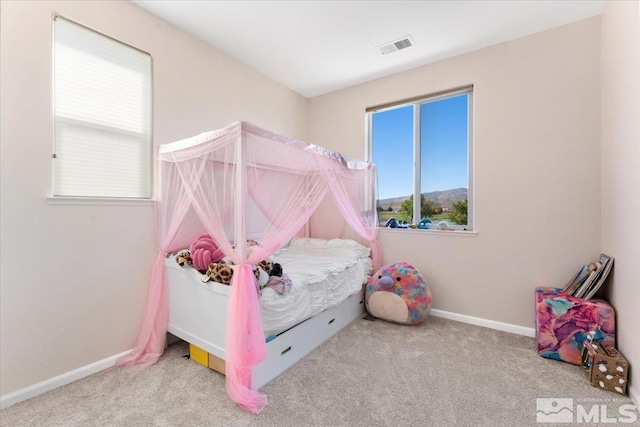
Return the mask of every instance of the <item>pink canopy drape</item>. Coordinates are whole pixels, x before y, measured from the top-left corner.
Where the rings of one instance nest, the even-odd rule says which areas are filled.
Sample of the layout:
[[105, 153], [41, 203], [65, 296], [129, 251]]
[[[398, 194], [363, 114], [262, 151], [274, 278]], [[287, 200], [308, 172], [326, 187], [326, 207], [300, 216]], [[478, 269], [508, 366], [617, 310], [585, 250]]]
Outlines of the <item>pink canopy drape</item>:
[[329, 161], [324, 160], [322, 171], [328, 189], [339, 211], [353, 230], [366, 240], [370, 246], [374, 272], [381, 268], [381, 257], [377, 239], [378, 229], [378, 222], [376, 206], [376, 177], [374, 165], [362, 162], [345, 160], [341, 162]]
[[[377, 242], [377, 219], [375, 192], [375, 167], [371, 164], [350, 159], [328, 150], [266, 131], [244, 122], [238, 122], [219, 130], [162, 146], [159, 155], [160, 177], [160, 199], [158, 205], [159, 242], [160, 249], [153, 266], [141, 330], [133, 351], [119, 359], [118, 365], [140, 364], [146, 366], [155, 363], [163, 352], [169, 317], [167, 287], [164, 265], [166, 254], [186, 248], [200, 235], [205, 232], [212, 236], [226, 256], [238, 265], [233, 276], [229, 295], [225, 349], [227, 393], [244, 409], [257, 413], [267, 404], [266, 396], [253, 388], [251, 382], [252, 369], [266, 357], [266, 347], [261, 320], [259, 299], [250, 265], [265, 259], [287, 243], [306, 223], [328, 191], [336, 201], [337, 208], [352, 228], [370, 243], [375, 269], [380, 263]], [[242, 243], [249, 239], [255, 240], [259, 245], [249, 249]]]

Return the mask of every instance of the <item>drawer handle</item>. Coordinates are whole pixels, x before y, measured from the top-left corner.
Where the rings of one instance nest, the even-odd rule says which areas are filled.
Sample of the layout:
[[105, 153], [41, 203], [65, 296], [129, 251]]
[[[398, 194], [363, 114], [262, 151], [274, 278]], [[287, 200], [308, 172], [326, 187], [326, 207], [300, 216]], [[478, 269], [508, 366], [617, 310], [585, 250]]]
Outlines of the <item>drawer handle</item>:
[[335, 320], [335, 318], [331, 319], [328, 323], [328, 325], [332, 324]]
[[293, 348], [290, 346], [288, 347], [281, 352], [281, 355], [283, 355], [290, 351]]

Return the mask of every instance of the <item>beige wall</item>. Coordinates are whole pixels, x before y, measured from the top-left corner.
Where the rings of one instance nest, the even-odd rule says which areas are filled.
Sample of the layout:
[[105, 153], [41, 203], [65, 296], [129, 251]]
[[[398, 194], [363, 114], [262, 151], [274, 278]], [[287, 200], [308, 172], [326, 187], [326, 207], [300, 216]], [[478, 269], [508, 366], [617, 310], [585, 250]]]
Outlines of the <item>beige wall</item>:
[[602, 119], [601, 123], [602, 203], [602, 250], [616, 258], [611, 280], [607, 287], [607, 295], [617, 311], [617, 344], [619, 349], [632, 365], [632, 379], [629, 385], [635, 397], [640, 398], [640, 274], [638, 267], [640, 256], [640, 145], [640, 7], [638, 2], [618, 2], [608, 1], [601, 19], [602, 30], [601, 43], [602, 66], [601, 71]]
[[[534, 325], [533, 295], [535, 287], [541, 285], [563, 285], [583, 262], [598, 258], [600, 246], [600, 19], [597, 17], [467, 54], [311, 99], [310, 106], [310, 141], [364, 159], [365, 136], [364, 113], [366, 107], [470, 84], [474, 84], [474, 187], [475, 224], [478, 236], [429, 235], [403, 230], [384, 230], [379, 234], [384, 262], [406, 260], [416, 265], [432, 287], [434, 308], [529, 327]], [[314, 219], [312, 229], [322, 236], [339, 229], [342, 224], [329, 220], [337, 217], [323, 215]]]
[[221, 127], [234, 120], [246, 120], [275, 131], [303, 139], [307, 136], [308, 100], [125, 1], [58, 2], [2, 0], [0, 41], [1, 105], [1, 277], [0, 394], [6, 394], [132, 348], [140, 325], [150, 268], [155, 249], [155, 216], [153, 206], [64, 206], [48, 204], [45, 199], [50, 189], [52, 133], [51, 90], [51, 15], [55, 12], [151, 53], [154, 61], [154, 138], [157, 145]]

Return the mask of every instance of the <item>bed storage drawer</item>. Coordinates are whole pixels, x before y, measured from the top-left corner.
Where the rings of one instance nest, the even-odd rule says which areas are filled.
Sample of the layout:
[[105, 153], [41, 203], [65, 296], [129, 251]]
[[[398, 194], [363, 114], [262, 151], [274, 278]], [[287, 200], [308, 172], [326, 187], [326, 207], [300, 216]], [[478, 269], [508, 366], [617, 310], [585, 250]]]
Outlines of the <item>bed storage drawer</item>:
[[[267, 357], [254, 369], [253, 378], [254, 383], [260, 388], [276, 377], [316, 348], [349, 323], [364, 313], [364, 295], [360, 293], [350, 297], [339, 306], [328, 309], [319, 315], [304, 322], [284, 332], [267, 344], [268, 352]], [[224, 375], [226, 368], [224, 359], [220, 358], [201, 349], [197, 349], [208, 356], [208, 367]], [[189, 347], [195, 347], [191, 343]]]
[[260, 388], [279, 375], [324, 342], [359, 316], [364, 313], [364, 293], [362, 291], [345, 299], [342, 304], [328, 309], [316, 316], [303, 322], [279, 335], [267, 344], [268, 353], [266, 358], [253, 370], [253, 383]]

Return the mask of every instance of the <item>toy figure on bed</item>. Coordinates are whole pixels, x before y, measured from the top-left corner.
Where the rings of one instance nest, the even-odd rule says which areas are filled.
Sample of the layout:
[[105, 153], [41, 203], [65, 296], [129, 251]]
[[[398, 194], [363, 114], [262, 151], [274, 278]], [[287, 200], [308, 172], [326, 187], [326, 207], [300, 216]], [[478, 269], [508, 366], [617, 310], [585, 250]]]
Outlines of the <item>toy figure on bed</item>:
[[193, 261], [189, 250], [186, 249], [181, 251], [176, 254], [176, 262], [182, 267], [187, 266], [191, 266], [193, 265]]
[[[179, 265], [184, 266], [184, 264], [191, 265], [203, 274], [206, 274], [212, 263], [220, 263], [224, 258], [224, 254], [210, 235], [205, 234], [198, 237], [195, 242], [190, 245], [189, 250], [180, 251], [176, 259]], [[247, 247], [250, 248], [259, 244], [255, 240], [247, 240]], [[220, 270], [224, 278], [225, 269], [221, 267]], [[179, 257], [182, 253], [183, 257]]]
[[[282, 265], [264, 260], [253, 266], [253, 273], [256, 278], [256, 285], [261, 296], [263, 288], [271, 288], [282, 295], [291, 289], [292, 283], [288, 276], [282, 272]], [[211, 280], [222, 284], [229, 285], [233, 276], [233, 269], [236, 266], [224, 259], [219, 262], [212, 262], [202, 278], [205, 283]]]
[[293, 285], [291, 280], [287, 274], [283, 273], [282, 267], [279, 263], [275, 263], [272, 268], [269, 274], [269, 278], [267, 283], [265, 286], [273, 289], [277, 292], [282, 295], [289, 291]]
[[365, 302], [367, 310], [372, 316], [395, 323], [411, 325], [422, 323], [427, 317], [430, 311], [432, 300], [431, 293], [426, 281], [414, 266], [405, 262], [399, 262], [384, 266], [371, 277], [367, 285], [365, 293]]
[[[192, 266], [201, 272], [203, 282], [213, 281], [224, 284], [230, 284], [235, 266], [228, 257], [224, 257], [220, 249], [209, 235], [202, 235], [187, 249], [181, 251], [176, 254], [176, 262], [181, 266]], [[257, 282], [257, 287], [259, 291], [265, 287], [270, 287], [280, 294], [284, 294], [292, 287], [292, 283], [288, 276], [282, 272], [282, 265], [264, 259], [252, 268]], [[247, 240], [247, 247], [250, 252], [258, 243], [253, 240]]]
[[[234, 272], [235, 264], [231, 263], [228, 259], [223, 259], [219, 262], [210, 264], [202, 277], [203, 282], [213, 281], [224, 284], [230, 284]], [[271, 268], [267, 267], [272, 263], [265, 261], [261, 261], [258, 265], [254, 265], [252, 269], [258, 283], [260, 287], [265, 286], [268, 280], [268, 272]]]

